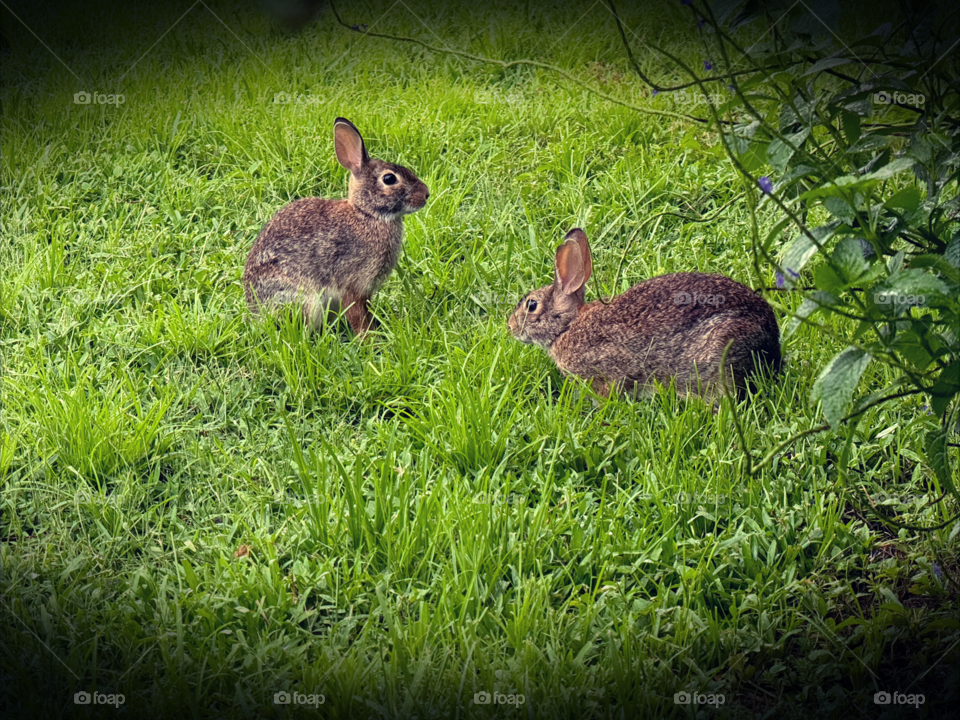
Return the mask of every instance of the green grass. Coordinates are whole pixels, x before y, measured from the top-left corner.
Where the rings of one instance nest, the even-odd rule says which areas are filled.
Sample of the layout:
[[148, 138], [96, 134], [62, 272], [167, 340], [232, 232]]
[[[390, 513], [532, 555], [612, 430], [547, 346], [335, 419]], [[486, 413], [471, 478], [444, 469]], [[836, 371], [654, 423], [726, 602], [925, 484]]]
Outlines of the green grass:
[[[0, 441], [3, 701], [21, 717], [95, 714], [71, 699], [80, 690], [124, 694], [123, 710], [147, 717], [298, 716], [309, 708], [273, 704], [275, 692], [323, 693], [329, 717], [489, 717], [511, 711], [473, 703], [475, 692], [521, 693], [526, 702], [514, 715], [581, 717], [877, 717], [877, 690], [923, 692], [927, 702], [910, 716], [938, 717], [957, 700], [957, 592], [931, 565], [957, 577], [956, 525], [928, 534], [885, 528], [876, 512], [925, 526], [943, 523], [951, 508], [922, 506], [942, 491], [912, 446], [933, 422], [914, 400], [868, 413], [853, 434], [849, 476], [837, 472], [845, 437], [808, 436], [751, 477], [730, 413], [662, 391], [652, 400], [596, 402], [581, 383], [563, 379], [543, 352], [513, 341], [504, 323], [519, 296], [551, 279], [553, 251], [570, 226], [584, 226], [595, 251], [589, 297], [616, 293], [652, 275], [681, 270], [719, 271], [758, 288], [773, 283], [751, 269], [747, 209], [736, 202], [709, 224], [653, 215], [669, 211], [705, 218], [739, 194], [739, 180], [700, 129], [605, 102], [541, 69], [504, 70], [350, 33], [329, 14], [291, 38], [249, 5], [223, 3], [195, 8], [151, 49], [182, 11], [22, 13], [71, 71], [5, 14], [9, 48], [3, 50]], [[271, 214], [297, 196], [345, 194], [346, 175], [333, 158], [332, 121], [339, 114], [357, 123], [373, 155], [412, 167], [432, 189], [428, 207], [407, 219], [404, 255], [372, 306], [383, 324], [375, 342], [360, 346], [343, 330], [306, 335], [293, 323], [246, 323], [240, 274], [253, 239]], [[343, 7], [347, 22], [377, 23], [374, 28], [501, 59], [527, 57], [553, 63], [625, 101], [673, 111], [669, 98], [652, 98], [631, 76], [611, 17], [602, 4], [579, 7], [415, 7]], [[789, 339], [787, 372], [737, 411], [754, 458], [823, 418], [807, 399], [818, 372], [841, 347], [803, 327]], [[697, 61], [684, 13], [667, 7], [625, 14], [631, 27]], [[679, 691], [724, 694], [720, 710], [673, 703]], [[125, 94], [121, 106], [73, 105], [79, 90]], [[669, 69], [640, 46], [640, 63], [661, 78]], [[875, 364], [868, 369], [868, 391], [893, 378]], [[782, 326], [799, 298], [775, 296]], [[278, 92], [302, 95], [303, 103], [274, 104]]]

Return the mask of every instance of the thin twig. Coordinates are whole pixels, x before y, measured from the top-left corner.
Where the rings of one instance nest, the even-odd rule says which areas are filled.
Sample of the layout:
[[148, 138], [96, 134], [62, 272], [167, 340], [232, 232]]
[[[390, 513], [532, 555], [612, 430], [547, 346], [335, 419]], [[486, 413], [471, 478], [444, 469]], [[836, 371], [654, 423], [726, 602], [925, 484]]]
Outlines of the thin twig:
[[[625, 51], [637, 75], [652, 89], [658, 92], [671, 92], [697, 86], [699, 82], [695, 81], [669, 86], [659, 85], [649, 78], [640, 68], [634, 56], [626, 34], [622, 21], [616, 8], [611, 0], [607, 0], [608, 6], [616, 21]], [[750, 69], [730, 74], [733, 78], [747, 75], [752, 75], [761, 71], [754, 69]], [[703, 82], [722, 82], [725, 78], [721, 76], [706, 78]]]
[[434, 52], [461, 57], [472, 61], [495, 65], [504, 69], [523, 66], [538, 68], [555, 73], [570, 82], [607, 101], [627, 108], [639, 113], [707, 124], [709, 120], [688, 114], [648, 108], [636, 105], [599, 91], [588, 83], [557, 66], [537, 61], [526, 59], [503, 61], [434, 45], [415, 38], [368, 31], [345, 23], [338, 14], [335, 3], [331, 1], [331, 8], [338, 23], [349, 30], [363, 35], [416, 44]]

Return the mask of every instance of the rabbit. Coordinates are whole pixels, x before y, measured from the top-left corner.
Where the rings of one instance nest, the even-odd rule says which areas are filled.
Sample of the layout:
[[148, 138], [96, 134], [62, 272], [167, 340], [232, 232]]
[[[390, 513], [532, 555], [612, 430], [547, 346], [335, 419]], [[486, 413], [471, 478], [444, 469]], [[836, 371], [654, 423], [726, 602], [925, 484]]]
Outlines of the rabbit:
[[344, 200], [305, 198], [294, 201], [279, 210], [264, 227], [255, 241], [247, 259], [243, 275], [246, 300], [252, 314], [287, 303], [298, 303], [309, 326], [319, 328], [327, 314], [346, 308], [346, 317], [354, 333], [362, 339], [375, 324], [368, 308], [369, 300], [397, 265], [402, 243], [402, 216], [423, 208], [429, 195], [428, 187], [410, 170], [369, 156], [359, 131], [349, 120], [338, 116], [334, 123], [335, 152], [339, 163], [350, 172], [348, 198]]
[[[719, 274], [675, 273], [647, 279], [606, 303], [596, 300], [586, 304], [584, 286], [593, 271], [588, 239], [580, 227], [570, 231], [556, 253], [554, 284], [529, 292], [519, 303], [507, 321], [514, 338], [543, 347], [562, 372], [586, 378], [599, 396], [608, 398], [612, 386], [637, 393], [650, 393], [654, 381], [667, 386], [672, 380], [679, 392], [715, 399], [733, 387], [742, 400], [750, 375], [763, 368], [778, 374], [782, 363], [778, 323], [770, 305], [749, 288]], [[727, 345], [724, 378], [720, 377], [720, 362]]]

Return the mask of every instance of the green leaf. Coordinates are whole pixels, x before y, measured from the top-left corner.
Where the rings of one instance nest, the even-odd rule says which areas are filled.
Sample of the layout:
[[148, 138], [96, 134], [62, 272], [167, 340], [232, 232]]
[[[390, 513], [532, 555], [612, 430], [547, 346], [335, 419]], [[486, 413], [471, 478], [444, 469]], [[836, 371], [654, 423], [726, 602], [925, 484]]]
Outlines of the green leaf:
[[767, 144], [763, 142], [752, 142], [746, 151], [739, 156], [740, 162], [748, 172], [753, 173], [766, 165], [766, 156]]
[[909, 186], [899, 191], [889, 198], [883, 205], [888, 208], [895, 208], [910, 212], [916, 211], [920, 204], [922, 198], [920, 189], [916, 186]]
[[858, 340], [862, 337], [865, 332], [872, 329], [873, 325], [869, 320], [861, 320], [859, 323], [852, 336], [852, 340]]
[[691, 131], [684, 135], [678, 146], [682, 149], [687, 149], [698, 150], [702, 149], [702, 145], [697, 139], [695, 133]]
[[891, 345], [892, 349], [921, 372], [925, 371], [929, 366], [933, 359], [925, 346], [923, 337], [912, 330], [907, 330], [898, 334], [895, 340]]
[[811, 398], [822, 403], [824, 415], [831, 427], [835, 430], [851, 404], [852, 396], [862, 374], [871, 359], [871, 355], [857, 348], [848, 347], [833, 358], [818, 378], [812, 389]]
[[856, 142], [847, 149], [847, 154], [852, 154], [864, 152], [871, 152], [878, 149], [887, 147], [890, 143], [891, 139], [886, 137], [875, 135], [867, 135]]
[[909, 170], [916, 162], [915, 158], [901, 157], [893, 160], [879, 169], [864, 176], [864, 179], [886, 180], [899, 173]]
[[898, 272], [902, 269], [905, 255], [903, 251], [901, 250], [888, 260], [888, 271], [890, 275], [892, 275]]
[[195, 592], [197, 592], [199, 587], [199, 581], [189, 561], [185, 557], [180, 561], [184, 570], [185, 578], [191, 589]]
[[940, 483], [960, 501], [960, 497], [950, 470], [948, 436], [950, 432], [950, 426], [945, 426], [929, 432], [926, 434], [924, 451], [927, 461]]
[[820, 72], [823, 70], [853, 62], [850, 58], [833, 56], [829, 56], [818, 61], [808, 70], [801, 77]]
[[844, 134], [848, 142], [852, 145], [859, 140], [861, 132], [861, 119], [859, 114], [847, 110], [843, 110], [841, 116]]
[[853, 226], [856, 219], [854, 209], [845, 198], [838, 196], [828, 196], [823, 199], [823, 204], [831, 214], [849, 226]]
[[779, 138], [774, 139], [769, 145], [767, 149], [767, 157], [770, 164], [776, 171], [781, 172], [786, 168], [791, 158], [803, 144], [809, 134], [809, 129], [806, 128], [796, 133], [785, 135], [783, 141]]
[[948, 280], [954, 283], [960, 282], [960, 271], [949, 262], [944, 256], [933, 254], [926, 254], [915, 257], [910, 260], [910, 266], [912, 269], [921, 268], [928, 268], [934, 270], [939, 273]]
[[722, 27], [733, 12], [743, 4], [745, 0], [718, 0], [712, 7], [713, 13], [718, 24]]
[[944, 258], [949, 264], [955, 268], [960, 269], [960, 235], [955, 235], [948, 245], [944, 253]]
[[831, 182], [826, 182], [812, 188], [803, 194], [799, 199], [804, 200], [820, 197], [831, 196], [843, 197], [853, 195], [853, 191], [859, 191], [866, 190], [878, 184], [879, 180], [866, 177], [860, 177], [849, 175], [845, 175], [836, 178]]
[[780, 178], [780, 183], [781, 187], [785, 187], [799, 179], [807, 177], [817, 172], [816, 167], [800, 164], [789, 167], [787, 172]]
[[896, 596], [892, 592], [892, 591], [885, 587], [881, 587], [880, 590], [881, 594], [892, 604], [902, 610], [903, 608], [902, 604]]
[[933, 300], [946, 294], [948, 288], [943, 281], [922, 269], [908, 269], [894, 273], [885, 280], [871, 288], [869, 296], [872, 306], [880, 310], [881, 315], [891, 318], [909, 315], [910, 307], [928, 307]]
[[[792, 279], [799, 273], [809, 260], [817, 251], [817, 245], [807, 233], [802, 233], [793, 240], [784, 253], [780, 264], [788, 287], [792, 286]], [[832, 236], [837, 226], [837, 222], [811, 229], [810, 233], [822, 245]]]
[[960, 394], [960, 361], [955, 361], [941, 371], [939, 378], [929, 392], [931, 399], [931, 409], [938, 417], [942, 416], [951, 402]]
[[948, 286], [939, 278], [921, 268], [910, 268], [891, 275], [878, 289], [890, 292], [911, 295], [942, 295], [948, 292]]
[[867, 272], [870, 266], [863, 256], [863, 250], [858, 239], [854, 237], [846, 237], [835, 248], [831, 257], [834, 267], [843, 274], [843, 278], [849, 285], [855, 282]]

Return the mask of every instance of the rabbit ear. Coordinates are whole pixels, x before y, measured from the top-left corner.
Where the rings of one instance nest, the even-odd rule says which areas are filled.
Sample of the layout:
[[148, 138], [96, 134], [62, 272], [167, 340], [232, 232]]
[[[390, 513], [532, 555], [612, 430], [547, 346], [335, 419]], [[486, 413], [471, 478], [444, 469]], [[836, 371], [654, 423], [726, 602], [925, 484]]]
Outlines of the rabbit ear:
[[555, 271], [556, 269], [555, 283], [565, 295], [571, 295], [581, 288], [586, 280], [583, 258], [580, 247], [575, 239], [568, 239], [557, 249]]
[[348, 119], [337, 117], [334, 126], [336, 156], [341, 165], [354, 174], [358, 174], [369, 159], [362, 137], [356, 127]]
[[573, 228], [565, 237], [565, 241], [570, 240], [575, 240], [579, 246], [584, 272], [583, 284], [587, 282], [592, 274], [592, 264], [591, 253], [588, 240], [584, 231], [580, 228]]

